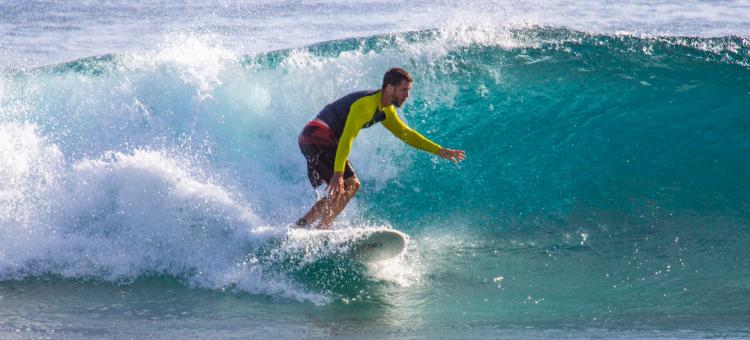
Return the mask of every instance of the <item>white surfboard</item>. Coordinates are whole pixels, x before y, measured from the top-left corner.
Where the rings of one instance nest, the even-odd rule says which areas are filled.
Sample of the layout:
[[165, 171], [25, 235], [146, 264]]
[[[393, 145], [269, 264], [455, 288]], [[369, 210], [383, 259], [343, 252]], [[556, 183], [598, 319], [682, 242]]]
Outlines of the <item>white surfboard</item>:
[[292, 254], [300, 254], [307, 261], [313, 261], [331, 256], [341, 256], [363, 262], [376, 262], [396, 257], [402, 254], [406, 248], [407, 238], [405, 234], [399, 231], [387, 228], [351, 228], [327, 230], [315, 230], [290, 228], [281, 247], [286, 252]]
[[375, 262], [385, 260], [399, 256], [406, 250], [406, 239], [404, 234], [395, 230], [378, 230], [367, 234], [360, 238], [353, 240], [349, 246], [347, 254], [349, 257], [367, 262]]

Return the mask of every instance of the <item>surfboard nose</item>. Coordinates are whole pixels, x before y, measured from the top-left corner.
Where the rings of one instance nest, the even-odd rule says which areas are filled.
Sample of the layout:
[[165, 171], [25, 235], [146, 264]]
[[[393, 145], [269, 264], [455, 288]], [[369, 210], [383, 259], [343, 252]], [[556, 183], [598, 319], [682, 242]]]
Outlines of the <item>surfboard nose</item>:
[[362, 238], [355, 241], [351, 247], [349, 253], [350, 257], [367, 262], [376, 262], [386, 260], [400, 255], [406, 250], [406, 238], [402, 233], [392, 230], [380, 230], [372, 233]]

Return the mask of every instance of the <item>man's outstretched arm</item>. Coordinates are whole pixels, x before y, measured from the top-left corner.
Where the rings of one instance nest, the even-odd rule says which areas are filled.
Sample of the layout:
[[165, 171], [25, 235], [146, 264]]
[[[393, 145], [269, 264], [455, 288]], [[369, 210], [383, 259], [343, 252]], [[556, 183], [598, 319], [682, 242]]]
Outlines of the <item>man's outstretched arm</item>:
[[456, 150], [444, 148], [437, 144], [410, 128], [400, 120], [395, 110], [391, 111], [386, 111], [386, 118], [382, 123], [392, 134], [413, 147], [435, 154], [442, 158], [450, 160], [454, 162], [459, 162], [465, 159], [465, 152], [461, 150]]

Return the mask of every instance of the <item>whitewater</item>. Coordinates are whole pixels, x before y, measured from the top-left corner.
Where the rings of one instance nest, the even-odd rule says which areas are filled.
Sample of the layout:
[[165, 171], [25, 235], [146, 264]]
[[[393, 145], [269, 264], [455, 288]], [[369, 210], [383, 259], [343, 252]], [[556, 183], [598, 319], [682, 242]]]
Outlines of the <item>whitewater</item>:
[[[145, 1], [133, 4], [43, 1], [24, 3], [0, 1], [0, 330], [2, 338], [53, 337], [245, 337], [612, 338], [742, 338], [750, 336], [750, 193], [750, 4], [745, 1], [700, 2], [412, 2], [300, 2], [226, 1], [211, 5], [192, 1], [169, 3]], [[443, 146], [467, 150], [467, 161], [455, 165], [406, 146], [379, 125], [361, 132], [350, 155], [363, 189], [334, 224], [338, 236], [322, 239], [313, 231], [287, 228], [324, 192], [311, 190], [296, 139], [301, 129], [326, 104], [351, 91], [378, 88], [384, 71], [396, 65], [410, 70], [415, 80], [411, 96], [399, 113], [410, 126]], [[408, 234], [408, 250], [395, 260], [365, 264], [344, 257], [346, 241], [368, 231], [393, 228]]]

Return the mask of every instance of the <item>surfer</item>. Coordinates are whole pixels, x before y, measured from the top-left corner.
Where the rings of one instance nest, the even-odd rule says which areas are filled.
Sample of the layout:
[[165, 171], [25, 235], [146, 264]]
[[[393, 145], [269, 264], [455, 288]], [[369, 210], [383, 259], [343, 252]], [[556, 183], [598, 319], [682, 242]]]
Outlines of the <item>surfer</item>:
[[465, 152], [441, 147], [410, 128], [401, 121], [396, 111], [396, 107], [400, 107], [408, 97], [412, 84], [412, 79], [408, 72], [401, 68], [392, 68], [386, 72], [380, 89], [353, 92], [325, 106], [303, 129], [298, 138], [299, 147], [307, 162], [307, 175], [314, 189], [324, 183], [328, 184], [328, 195], [317, 201], [308, 212], [295, 223], [295, 227], [309, 227], [320, 218], [319, 229], [328, 229], [333, 221], [340, 213], [360, 188], [360, 183], [348, 158], [354, 139], [362, 128], [367, 128], [377, 123], [381, 123], [395, 136], [411, 146], [455, 162], [459, 162], [465, 159]]

